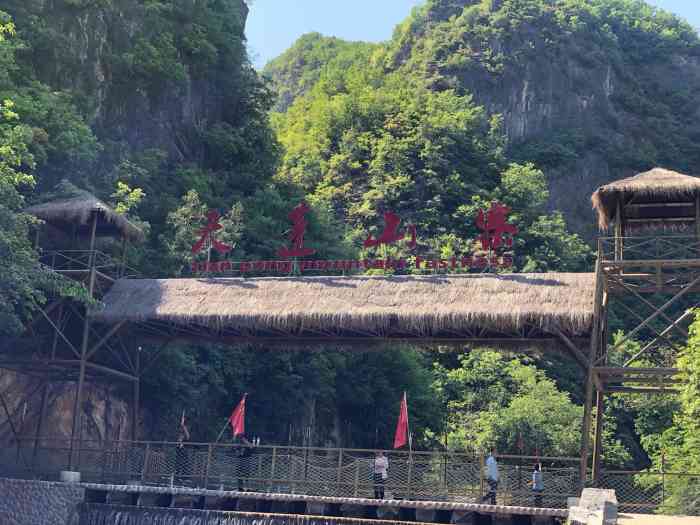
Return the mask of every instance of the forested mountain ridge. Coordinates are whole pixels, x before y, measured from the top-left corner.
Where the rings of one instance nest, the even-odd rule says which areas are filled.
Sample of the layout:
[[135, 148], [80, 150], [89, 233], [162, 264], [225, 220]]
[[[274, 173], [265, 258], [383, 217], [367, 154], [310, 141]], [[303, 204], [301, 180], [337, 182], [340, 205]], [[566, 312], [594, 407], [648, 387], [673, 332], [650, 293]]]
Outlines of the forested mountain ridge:
[[[659, 165], [695, 174], [700, 168], [700, 153], [695, 145], [700, 134], [697, 99], [700, 89], [700, 43], [696, 31], [681, 20], [638, 0], [428, 0], [395, 29], [393, 38], [373, 51], [370, 57], [360, 53], [363, 67], [370, 64], [385, 76], [395, 72], [405, 79], [416, 79], [435, 92], [453, 90], [458, 94], [472, 94], [475, 104], [484, 107], [488, 115], [501, 115], [511, 158], [531, 162], [544, 170], [551, 188], [549, 207], [562, 210], [573, 228], [590, 238], [594, 234], [588, 197], [597, 185]], [[317, 35], [307, 35], [264, 69], [264, 73], [274, 80], [278, 93], [310, 93], [309, 83], [296, 83], [296, 78], [321, 77], [321, 83], [332, 83], [339, 73], [330, 60], [320, 75], [316, 63], [306, 57], [341, 49], [347, 60], [351, 43], [341, 46]], [[306, 68], [293, 77], [280, 74], [290, 63]]]
[[293, 103], [294, 99], [310, 90], [319, 79], [323, 71], [344, 69], [358, 63], [367, 62], [371, 59], [372, 53], [381, 47], [377, 44], [360, 42], [348, 42], [335, 37], [325, 37], [319, 33], [310, 33], [300, 37], [288, 50], [265, 66], [265, 74], [271, 78], [276, 89], [277, 99], [274, 109], [278, 111], [284, 111]]

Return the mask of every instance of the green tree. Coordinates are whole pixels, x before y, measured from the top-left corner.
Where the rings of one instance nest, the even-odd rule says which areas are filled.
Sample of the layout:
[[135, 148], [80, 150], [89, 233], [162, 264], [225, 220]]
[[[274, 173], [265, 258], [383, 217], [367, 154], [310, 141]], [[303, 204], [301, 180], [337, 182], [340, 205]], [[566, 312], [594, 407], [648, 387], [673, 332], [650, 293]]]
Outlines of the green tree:
[[[682, 382], [680, 401], [681, 407], [673, 417], [673, 426], [665, 431], [650, 451], [653, 456], [653, 466], [656, 471], [663, 468], [668, 472], [692, 474], [700, 474], [700, 456], [697, 452], [700, 448], [700, 317], [696, 312], [696, 317], [690, 328], [690, 336], [687, 347], [678, 360], [679, 378]], [[665, 491], [664, 512], [693, 515], [700, 511], [700, 476], [666, 476], [665, 481]], [[653, 486], [662, 481], [656, 476], [649, 475], [640, 477], [641, 484]]]
[[[77, 296], [81, 288], [62, 279], [39, 264], [37, 255], [29, 239], [30, 228], [35, 219], [22, 212], [25, 204], [22, 192], [30, 190], [35, 183], [31, 171], [34, 166], [34, 159], [30, 151], [33, 134], [31, 128], [21, 123], [13, 102], [7, 99], [0, 101], [0, 284], [0, 335], [16, 334], [22, 331], [23, 322], [40, 306], [46, 301], [46, 294], [51, 292]], [[9, 40], [14, 34], [14, 27], [4, 13], [0, 12], [0, 70], [12, 68], [13, 54], [4, 52]]]
[[496, 446], [501, 453], [520, 454], [518, 443], [521, 436], [528, 454], [538, 450], [543, 455], [577, 455], [580, 444], [580, 425], [583, 409], [572, 402], [568, 393], [559, 390], [555, 383], [534, 366], [489, 350], [473, 350], [467, 354], [459, 357], [459, 366], [451, 369], [436, 364], [434, 388], [447, 407], [447, 440], [451, 448], [484, 450], [490, 446]]

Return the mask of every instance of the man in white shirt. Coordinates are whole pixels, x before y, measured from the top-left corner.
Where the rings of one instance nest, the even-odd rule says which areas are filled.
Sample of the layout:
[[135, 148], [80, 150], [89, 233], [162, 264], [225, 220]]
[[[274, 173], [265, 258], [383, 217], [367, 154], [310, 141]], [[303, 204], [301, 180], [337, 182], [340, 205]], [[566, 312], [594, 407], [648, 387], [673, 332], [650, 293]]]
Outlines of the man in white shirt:
[[374, 461], [373, 471], [374, 475], [374, 491], [376, 499], [384, 499], [384, 485], [388, 475], [388, 470], [389, 464], [388, 459], [382, 451], [376, 451]]
[[498, 485], [499, 477], [498, 464], [495, 458], [495, 448], [492, 448], [486, 462], [487, 478], [487, 482], [489, 486], [489, 492], [482, 498], [482, 502], [489, 500], [491, 505], [496, 505], [496, 492]]

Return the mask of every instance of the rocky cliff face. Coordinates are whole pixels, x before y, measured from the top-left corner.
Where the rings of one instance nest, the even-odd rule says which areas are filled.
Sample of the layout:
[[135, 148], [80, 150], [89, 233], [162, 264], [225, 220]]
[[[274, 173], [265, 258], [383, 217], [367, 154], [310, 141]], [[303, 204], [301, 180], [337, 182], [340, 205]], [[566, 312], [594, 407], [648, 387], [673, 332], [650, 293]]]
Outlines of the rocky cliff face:
[[113, 156], [155, 148], [165, 151], [173, 161], [191, 160], [202, 153], [193, 136], [203, 129], [230, 116], [245, 95], [235, 91], [235, 85], [246, 72], [246, 56], [244, 30], [248, 9], [244, 0], [226, 0], [219, 2], [143, 2], [139, 0], [9, 0], [2, 7], [14, 18], [21, 38], [29, 45], [23, 55], [25, 68], [32, 70], [39, 80], [58, 90], [64, 90], [72, 94], [103, 144], [107, 154]]
[[[0, 443], [5, 447], [16, 447], [15, 431], [20, 438], [24, 455], [31, 456], [38, 429], [42, 438], [38, 443], [39, 448], [66, 448], [71, 438], [73, 406], [75, 398], [75, 383], [53, 383], [44, 390], [44, 382], [28, 376], [4, 371], [0, 377], [0, 389], [3, 393], [4, 400], [11, 417], [11, 426], [4, 408], [0, 412]], [[106, 441], [131, 439], [131, 429], [130, 406], [114, 390], [110, 385], [87, 384], [82, 409], [82, 437], [88, 449]], [[42, 398], [46, 394], [45, 418], [39, 428]]]

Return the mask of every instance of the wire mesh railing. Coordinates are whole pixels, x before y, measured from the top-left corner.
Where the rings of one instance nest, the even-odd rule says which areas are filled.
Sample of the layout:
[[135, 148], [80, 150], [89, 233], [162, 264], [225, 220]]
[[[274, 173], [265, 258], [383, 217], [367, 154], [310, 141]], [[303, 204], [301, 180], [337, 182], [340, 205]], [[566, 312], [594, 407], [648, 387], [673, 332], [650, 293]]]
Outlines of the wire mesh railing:
[[85, 272], [89, 270], [93, 264], [96, 271], [112, 279], [125, 278], [133, 278], [139, 276], [139, 272], [113, 257], [99, 250], [62, 250], [58, 251], [47, 251], [42, 253], [40, 257], [40, 262], [55, 271], [66, 274]]
[[[105, 444], [83, 441], [74, 453], [73, 470], [80, 470], [82, 480], [86, 482], [113, 484], [138, 483], [151, 485], [196, 487], [200, 488], [325, 496], [374, 498], [375, 484], [373, 470], [375, 450], [278, 446], [248, 446], [224, 444], [141, 442], [116, 442]], [[389, 461], [388, 477], [384, 483], [384, 498], [441, 501], [478, 502], [489, 492], [485, 476], [484, 458], [473, 454], [444, 452], [404, 451], [384, 451]], [[545, 486], [541, 507], [566, 508], [567, 498], [579, 494], [578, 458], [538, 458], [522, 456], [502, 456], [498, 459], [500, 476], [497, 498], [497, 504], [533, 506], [534, 498], [530, 483], [534, 462], [541, 461]], [[15, 477], [37, 477], [50, 480], [58, 479], [60, 471], [68, 470], [70, 441], [41, 440], [36, 448], [34, 440], [21, 441], [16, 449], [6, 449], [0, 456], [3, 471]]]
[[693, 236], [677, 236], [651, 236], [599, 237], [598, 244], [599, 256], [602, 262], [652, 260], [677, 260], [700, 259], [700, 238]]
[[621, 512], [679, 514], [688, 515], [700, 515], [700, 473], [657, 472], [649, 471], [604, 471], [598, 483], [599, 488], [614, 489], [618, 500], [619, 507]]

